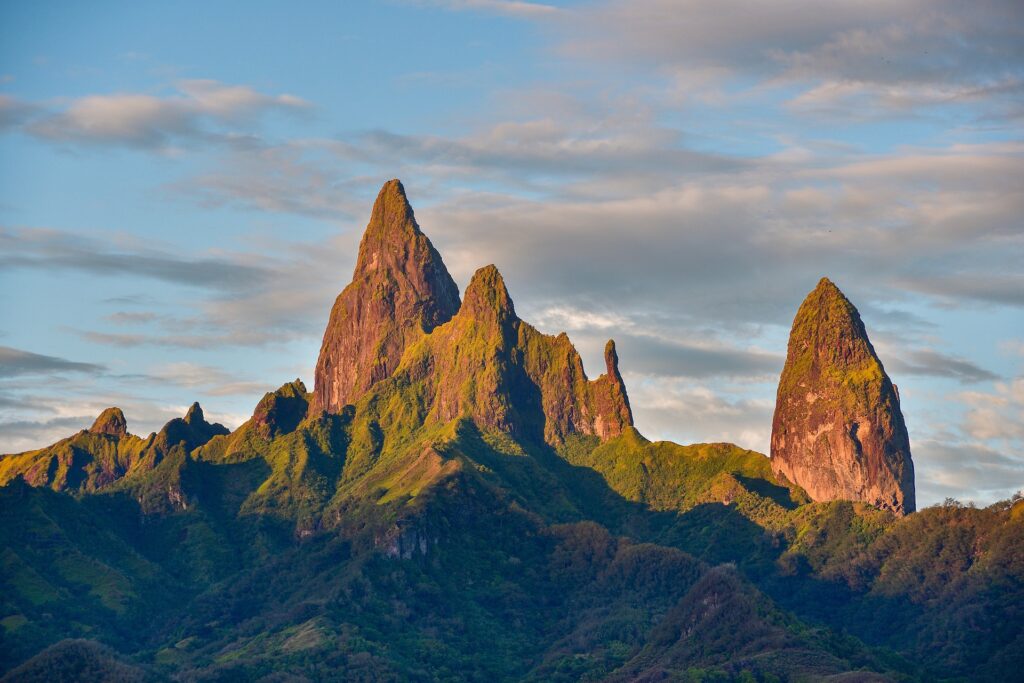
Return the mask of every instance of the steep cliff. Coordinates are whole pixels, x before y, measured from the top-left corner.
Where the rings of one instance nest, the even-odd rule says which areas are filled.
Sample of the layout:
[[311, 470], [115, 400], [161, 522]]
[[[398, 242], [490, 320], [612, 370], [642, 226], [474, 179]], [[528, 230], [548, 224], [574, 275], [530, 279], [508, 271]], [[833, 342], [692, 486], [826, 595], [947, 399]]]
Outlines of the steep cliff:
[[316, 367], [313, 409], [336, 413], [355, 400], [374, 384], [392, 375], [409, 343], [451, 318], [459, 309], [458, 288], [446, 269], [441, 257], [420, 229], [400, 181], [391, 179], [382, 187], [374, 205], [370, 220], [362, 239], [352, 281], [337, 298], [331, 312]]
[[772, 471], [803, 487], [814, 501], [841, 499], [863, 501], [902, 515], [915, 510], [914, 474], [907, 431], [900, 408], [898, 392], [890, 380], [872, 346], [856, 308], [831, 281], [824, 277], [800, 306], [790, 334], [787, 357], [778, 388], [771, 440]]
[[455, 317], [409, 349], [396, 375], [396, 381], [424, 385], [424, 399], [430, 418], [443, 422], [469, 416], [479, 425], [558, 445], [571, 435], [593, 435], [605, 440], [617, 436], [633, 422], [624, 384], [618, 370], [613, 341], [606, 347], [607, 374], [593, 381], [588, 380], [579, 354], [565, 333], [554, 336], [543, 334], [519, 318], [498, 269], [491, 265], [477, 270], [467, 288], [463, 305]]

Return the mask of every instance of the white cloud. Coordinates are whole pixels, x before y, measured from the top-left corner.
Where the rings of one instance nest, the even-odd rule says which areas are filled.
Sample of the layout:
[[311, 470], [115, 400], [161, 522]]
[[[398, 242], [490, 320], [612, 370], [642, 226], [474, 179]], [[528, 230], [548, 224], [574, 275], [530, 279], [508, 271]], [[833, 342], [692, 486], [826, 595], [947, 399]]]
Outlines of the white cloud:
[[[1024, 59], [1018, 27], [1024, 22], [1024, 9], [1015, 0], [985, 0], [967, 5], [949, 0], [901, 0], [893, 2], [837, 0], [824, 7], [811, 0], [782, 0], [768, 4], [754, 0], [612, 0], [575, 7], [562, 24], [565, 51], [574, 56], [611, 62], [631, 60], [672, 73], [713, 70], [740, 83], [801, 88], [791, 102], [796, 107], [849, 117], [906, 112], [911, 109], [977, 99], [982, 92], [992, 105], [1012, 104], [1008, 111], [999, 105], [990, 107], [991, 113], [1019, 115]], [[715, 84], [707, 90], [723, 93]]]
[[718, 442], [726, 441], [767, 454], [769, 446], [774, 400], [731, 397], [710, 387], [687, 380], [631, 373], [624, 374], [637, 428], [649, 438], [674, 440], [683, 443]]
[[266, 95], [246, 86], [225, 84], [210, 80], [183, 80], [175, 84], [175, 92], [165, 96], [131, 93], [86, 96], [72, 100], [61, 110], [38, 117], [27, 124], [26, 130], [33, 135], [59, 143], [114, 145], [155, 149], [163, 149], [197, 140], [243, 142], [247, 136], [234, 133], [231, 128], [270, 111], [296, 112], [308, 109], [310, 104], [292, 95]]
[[453, 11], [478, 11], [514, 17], [534, 19], [548, 17], [558, 12], [560, 8], [548, 4], [518, 0], [428, 0], [424, 2], [421, 0], [421, 4], [436, 5]]
[[1021, 442], [1024, 438], [1024, 377], [1018, 377], [1008, 382], [996, 382], [994, 388], [994, 392], [965, 392], [959, 395], [959, 399], [965, 403], [968, 408], [964, 422], [964, 431], [977, 440], [1017, 441], [1017, 448], [1024, 446]]

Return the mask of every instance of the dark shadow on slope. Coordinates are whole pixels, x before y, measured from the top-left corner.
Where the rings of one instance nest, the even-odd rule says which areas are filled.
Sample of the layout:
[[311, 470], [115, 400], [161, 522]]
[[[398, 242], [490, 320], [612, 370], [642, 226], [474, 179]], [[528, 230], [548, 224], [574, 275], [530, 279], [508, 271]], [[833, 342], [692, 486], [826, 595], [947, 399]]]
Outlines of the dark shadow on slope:
[[752, 492], [770, 499], [785, 509], [790, 510], [795, 509], [799, 504], [793, 500], [791, 492], [788, 488], [770, 482], [763, 479], [756, 478], [734, 473], [733, 476], [747, 489]]

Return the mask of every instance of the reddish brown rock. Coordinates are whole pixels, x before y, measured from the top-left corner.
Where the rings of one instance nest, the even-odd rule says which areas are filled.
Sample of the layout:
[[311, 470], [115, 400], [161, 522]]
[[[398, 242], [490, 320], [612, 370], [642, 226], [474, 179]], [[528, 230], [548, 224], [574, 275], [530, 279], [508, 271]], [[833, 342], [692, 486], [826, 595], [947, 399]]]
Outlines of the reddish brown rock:
[[375, 202], [370, 220], [361, 242], [353, 280], [337, 298], [330, 315], [315, 373], [314, 409], [335, 412], [353, 402], [371, 386], [392, 375], [408, 345], [450, 319], [459, 309], [458, 288], [446, 269], [441, 257], [419, 228], [400, 181], [392, 180], [384, 185]]
[[800, 306], [791, 331], [786, 362], [780, 379], [771, 440], [772, 471], [801, 486], [816, 501], [843, 499], [863, 501], [902, 515], [915, 510], [914, 472], [907, 431], [900, 408], [899, 395], [872, 347], [857, 310], [833, 283], [824, 277]]
[[620, 435], [626, 428], [633, 426], [633, 418], [624, 383], [618, 369], [618, 358], [614, 340], [608, 340], [605, 347], [606, 374], [594, 381], [592, 391], [596, 415], [594, 426], [596, 434], [604, 440]]

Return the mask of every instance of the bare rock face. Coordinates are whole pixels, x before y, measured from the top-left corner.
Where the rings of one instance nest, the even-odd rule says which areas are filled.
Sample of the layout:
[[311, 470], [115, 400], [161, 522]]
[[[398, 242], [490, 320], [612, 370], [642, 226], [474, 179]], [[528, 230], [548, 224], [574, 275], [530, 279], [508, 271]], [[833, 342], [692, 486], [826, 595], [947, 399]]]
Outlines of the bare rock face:
[[112, 407], [104, 410], [96, 419], [88, 431], [94, 434], [102, 434], [110, 436], [119, 437], [127, 435], [127, 425], [125, 417], [120, 408]]
[[593, 381], [588, 380], [580, 356], [566, 335], [546, 336], [518, 318], [503, 279], [496, 267], [492, 265], [477, 270], [466, 290], [465, 299], [457, 315], [409, 349], [396, 375], [397, 381], [422, 385], [431, 418], [444, 422], [467, 416], [479, 425], [559, 445], [570, 435], [593, 435], [607, 441], [632, 425], [632, 416], [617, 362], [613, 341], [605, 348], [608, 373]]
[[620, 435], [625, 429], [633, 425], [633, 418], [625, 386], [618, 368], [618, 358], [614, 340], [607, 340], [604, 353], [607, 373], [594, 381], [592, 391], [596, 417], [594, 427], [596, 434], [604, 440]]
[[780, 379], [771, 440], [772, 471], [803, 487], [814, 501], [841, 499], [863, 501], [901, 515], [915, 511], [914, 474], [907, 431], [900, 408], [898, 391], [887, 375], [870, 342], [857, 310], [833, 283], [824, 277], [800, 306], [791, 331], [786, 362]]
[[345, 405], [353, 402], [374, 384], [392, 375], [409, 344], [452, 318], [460, 307], [458, 288], [446, 269], [441, 257], [418, 226], [400, 180], [386, 182], [378, 196], [361, 243], [353, 280], [338, 297], [332, 309], [316, 368], [313, 409], [338, 413]]
[[[468, 416], [481, 427], [501, 430], [558, 445], [574, 434], [613, 438], [632, 425], [632, 415], [612, 341], [606, 349], [607, 374], [594, 381], [587, 380], [580, 356], [566, 335], [546, 336], [519, 319], [500, 272], [492, 264], [476, 271], [460, 304], [458, 290], [438, 253], [418, 227], [400, 181], [391, 180], [382, 187], [362, 242], [353, 282], [341, 293], [333, 307], [316, 370], [316, 386], [309, 410], [339, 413], [347, 404], [356, 403], [371, 388], [387, 379], [380, 392], [394, 386], [414, 387], [414, 396], [407, 398], [419, 420], [450, 421]], [[272, 413], [269, 403], [256, 415], [268, 437], [277, 428], [260, 415]]]

